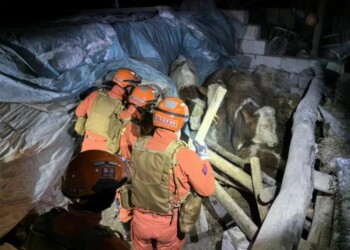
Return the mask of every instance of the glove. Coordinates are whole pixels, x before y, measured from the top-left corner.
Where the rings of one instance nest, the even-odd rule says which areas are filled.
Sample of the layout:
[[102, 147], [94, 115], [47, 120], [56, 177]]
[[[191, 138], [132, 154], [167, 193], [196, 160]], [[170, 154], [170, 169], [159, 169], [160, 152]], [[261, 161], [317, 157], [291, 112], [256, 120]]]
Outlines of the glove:
[[114, 219], [116, 219], [118, 217], [120, 208], [120, 202], [118, 198], [115, 198], [115, 212]]
[[196, 152], [199, 157], [203, 160], [205, 160], [209, 159], [209, 157], [207, 153], [207, 145], [203, 142], [201, 143], [196, 140], [193, 140], [193, 143], [196, 149]]

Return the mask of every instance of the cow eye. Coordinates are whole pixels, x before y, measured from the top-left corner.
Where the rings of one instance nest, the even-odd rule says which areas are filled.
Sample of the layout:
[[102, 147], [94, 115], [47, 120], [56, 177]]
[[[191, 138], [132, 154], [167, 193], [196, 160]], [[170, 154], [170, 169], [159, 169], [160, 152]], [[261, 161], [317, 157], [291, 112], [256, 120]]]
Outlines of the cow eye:
[[263, 130], [266, 130], [267, 128], [267, 126], [261, 126], [262, 131]]

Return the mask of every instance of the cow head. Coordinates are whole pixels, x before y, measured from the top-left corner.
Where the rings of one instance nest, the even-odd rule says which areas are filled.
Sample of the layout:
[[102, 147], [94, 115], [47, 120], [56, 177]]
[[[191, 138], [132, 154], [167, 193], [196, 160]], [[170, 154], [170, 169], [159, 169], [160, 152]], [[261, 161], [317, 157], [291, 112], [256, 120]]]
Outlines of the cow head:
[[253, 144], [263, 145], [267, 145], [269, 147], [275, 147], [278, 143], [278, 139], [276, 130], [276, 126], [275, 111], [272, 107], [266, 106], [260, 107], [253, 101], [246, 100], [242, 103], [245, 105], [239, 107], [236, 112], [234, 118], [233, 127], [233, 131], [232, 144], [236, 152], [238, 152], [243, 148], [248, 147]]
[[269, 146], [269, 147], [273, 147], [277, 146], [278, 142], [278, 139], [276, 130], [276, 126], [275, 109], [269, 106], [265, 106], [256, 110], [254, 114], [258, 116], [257, 123], [255, 133], [255, 135], [251, 141], [257, 144], [265, 144]]

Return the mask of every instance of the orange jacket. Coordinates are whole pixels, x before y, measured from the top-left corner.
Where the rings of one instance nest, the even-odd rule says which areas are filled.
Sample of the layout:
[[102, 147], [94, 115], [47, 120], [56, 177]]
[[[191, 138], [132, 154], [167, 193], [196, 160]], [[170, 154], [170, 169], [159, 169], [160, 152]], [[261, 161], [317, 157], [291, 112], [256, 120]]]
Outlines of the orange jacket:
[[[133, 146], [138, 138], [141, 134], [141, 126], [133, 122], [130, 122], [126, 124], [124, 132], [121, 134], [120, 141], [119, 145], [120, 145], [119, 153], [123, 156], [128, 160], [132, 159], [131, 158], [131, 151]], [[139, 120], [141, 119], [141, 115], [140, 114], [137, 110], [134, 105], [130, 105], [127, 109], [119, 113], [120, 118], [125, 119], [131, 118], [135, 118]]]
[[[76, 115], [80, 117], [87, 117], [93, 105], [94, 101], [96, 97], [99, 92], [97, 89], [96, 91], [94, 91], [80, 103], [77, 107], [75, 111]], [[115, 85], [109, 92], [108, 90], [108, 95], [116, 99], [123, 100], [123, 95], [124, 97], [125, 90], [120, 87], [121, 86]]]
[[[80, 103], [77, 107], [75, 111], [76, 116], [81, 117], [88, 117], [95, 100], [99, 91], [97, 90], [93, 92]], [[116, 99], [122, 100], [125, 93], [125, 90], [120, 87], [121, 86], [115, 85], [109, 92], [108, 90], [108, 95]], [[90, 131], [86, 131], [86, 134], [98, 140], [104, 140], [105, 138]]]
[[[131, 160], [131, 151], [134, 144], [141, 134], [141, 126], [133, 122], [128, 122], [125, 127], [125, 131], [121, 134], [120, 141], [120, 146], [119, 153], [123, 156], [129, 161]], [[141, 114], [139, 113], [134, 105], [130, 105], [127, 109], [119, 113], [120, 118], [124, 119], [135, 118], [139, 120], [141, 119]], [[120, 207], [120, 211], [119, 218], [121, 222], [125, 223], [129, 221], [132, 217], [132, 209], [125, 209], [122, 207]], [[131, 177], [131, 172], [129, 169], [125, 169], [124, 172], [127, 177]], [[116, 198], [120, 200], [120, 195], [118, 191]]]
[[[213, 194], [215, 190], [215, 180], [213, 170], [208, 160], [202, 161], [198, 155], [193, 151], [188, 148], [184, 147], [179, 149], [176, 157], [178, 164], [175, 168], [175, 172], [176, 176], [179, 181], [178, 188], [178, 192], [179, 196], [184, 196], [191, 188], [200, 195], [203, 196], [209, 196]], [[165, 151], [170, 142], [176, 140], [176, 134], [169, 130], [161, 128], [156, 128], [154, 135], [150, 139], [146, 145], [146, 148]], [[172, 175], [169, 176], [170, 189], [173, 193], [175, 189], [174, 180]]]

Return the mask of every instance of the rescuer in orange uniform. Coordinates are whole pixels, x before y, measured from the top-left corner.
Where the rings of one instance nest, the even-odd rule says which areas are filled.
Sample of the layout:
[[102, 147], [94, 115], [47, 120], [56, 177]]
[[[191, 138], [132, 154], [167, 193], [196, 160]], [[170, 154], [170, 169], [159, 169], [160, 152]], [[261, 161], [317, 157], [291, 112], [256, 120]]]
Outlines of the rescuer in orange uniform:
[[[159, 95], [156, 90], [150, 86], [146, 85], [137, 85], [133, 90], [131, 94], [129, 95], [128, 100], [129, 105], [127, 109], [119, 113], [118, 116], [122, 121], [123, 125], [120, 132], [119, 151], [120, 154], [129, 161], [131, 160], [131, 153], [132, 147], [141, 134], [141, 130], [140, 123], [145, 116], [146, 112], [150, 112], [155, 105]], [[118, 202], [120, 197], [117, 194], [117, 212], [119, 212], [119, 219], [125, 231], [125, 236], [129, 241], [130, 237], [130, 221], [132, 217], [132, 209], [125, 209], [119, 206]]]
[[127, 159], [130, 160], [132, 147], [136, 141], [140, 136], [142, 132], [140, 123], [144, 118], [147, 112], [151, 112], [154, 107], [155, 106], [159, 96], [156, 89], [150, 86], [146, 85], [138, 85], [132, 91], [128, 98], [128, 108], [120, 112], [118, 115], [123, 122], [124, 125], [121, 132], [119, 145], [119, 153]]
[[106, 249], [125, 250], [130, 249], [127, 243], [115, 234], [109, 227], [100, 225], [102, 217], [102, 211], [110, 207], [115, 197], [116, 191], [125, 181], [125, 177], [123, 171], [123, 166], [124, 162], [117, 156], [104, 151], [96, 150], [91, 150], [80, 152], [69, 164], [62, 178], [61, 187], [61, 192], [73, 202], [68, 205], [68, 211], [64, 208], [60, 207], [55, 208], [48, 212], [39, 216], [32, 226], [25, 249], [32, 250], [65, 249], [82, 249], [97, 250]]
[[75, 131], [79, 134], [84, 136], [81, 151], [84, 151], [94, 149], [99, 149], [113, 153], [117, 152], [119, 144], [118, 146], [116, 142], [115, 131], [118, 127], [118, 120], [115, 114], [117, 114], [124, 109], [123, 102], [130, 92], [130, 89], [141, 83], [141, 77], [136, 74], [133, 70], [126, 68], [120, 68], [115, 74], [113, 78], [114, 85], [110, 91], [104, 90], [97, 90], [93, 92], [79, 104], [75, 111], [76, 116], [78, 117], [75, 126]]
[[159, 250], [178, 249], [182, 249], [184, 244], [184, 234], [178, 232], [178, 213], [182, 200], [190, 190], [194, 190], [198, 194], [204, 198], [213, 194], [215, 187], [213, 170], [209, 162], [205, 144], [200, 144], [196, 143], [201, 150], [196, 153], [185, 146], [177, 139], [177, 134], [188, 117], [188, 108], [181, 99], [174, 97], [167, 97], [158, 103], [154, 110], [153, 117], [153, 123], [156, 128], [153, 136], [143, 137], [137, 140], [133, 148], [131, 166], [133, 175], [131, 187], [132, 194], [131, 197], [134, 208], [133, 218], [131, 224], [131, 237], [133, 249], [138, 250], [152, 250], [154, 246]]

